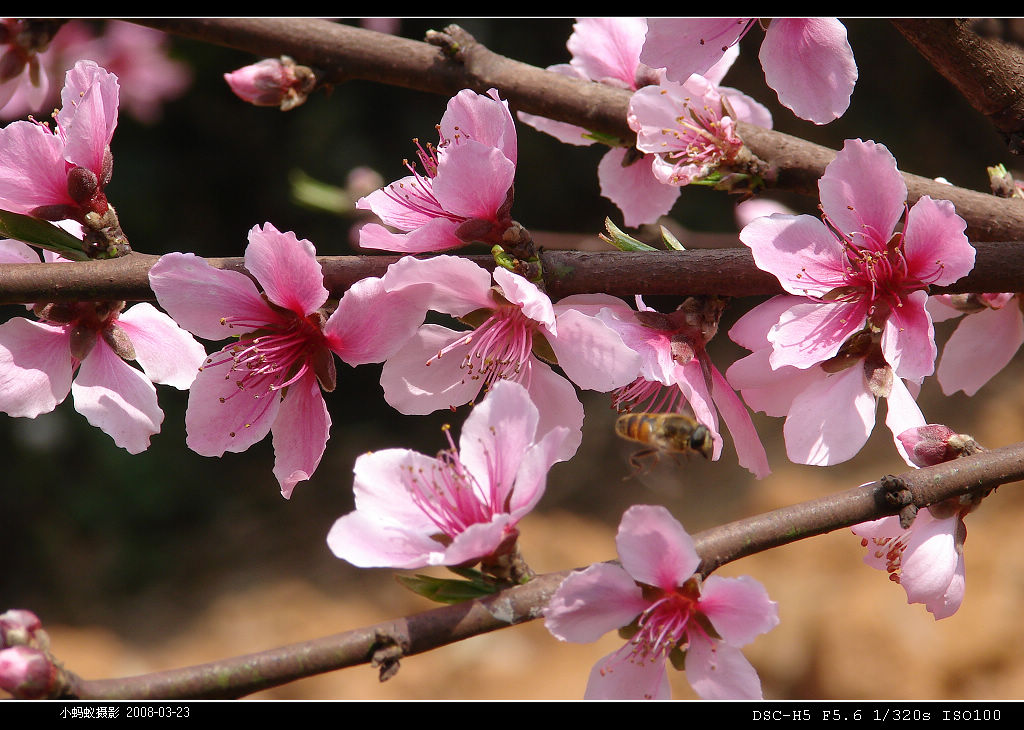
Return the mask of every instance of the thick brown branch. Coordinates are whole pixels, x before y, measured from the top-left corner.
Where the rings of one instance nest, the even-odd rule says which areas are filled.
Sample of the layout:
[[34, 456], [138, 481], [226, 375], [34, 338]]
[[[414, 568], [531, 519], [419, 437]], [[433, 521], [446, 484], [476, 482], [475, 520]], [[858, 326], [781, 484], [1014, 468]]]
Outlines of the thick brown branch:
[[[541, 253], [547, 292], [556, 299], [573, 294], [603, 292], [621, 296], [641, 294], [749, 296], [778, 294], [783, 292], [775, 276], [757, 269], [747, 248], [652, 253], [551, 251]], [[148, 271], [159, 257], [135, 253], [112, 260], [64, 263], [53, 265], [25, 264], [0, 264], [0, 304], [85, 300], [153, 301], [155, 297], [149, 285]], [[935, 288], [932, 293], [1024, 291], [1024, 259], [1019, 242], [975, 243], [978, 252], [974, 271], [949, 287]], [[398, 256], [341, 256], [319, 257], [325, 276], [325, 285], [336, 298], [357, 280], [370, 276], [382, 276]], [[215, 267], [244, 271], [243, 258], [216, 258], [207, 260]], [[491, 256], [468, 256], [470, 260], [488, 268], [495, 266]]]
[[[482, 93], [496, 87], [515, 109], [571, 123], [628, 140], [635, 137], [625, 119], [631, 92], [564, 76], [496, 55], [459, 28], [437, 37], [451, 40], [447, 47], [458, 51], [450, 57], [435, 45], [315, 19], [149, 19], [137, 21], [168, 32], [249, 51], [260, 56], [289, 55], [302, 63], [320, 68], [327, 82], [336, 83], [351, 79], [363, 79], [451, 96], [466, 87]], [[967, 234], [972, 240], [997, 241], [1024, 239], [1024, 200], [998, 198], [988, 194], [936, 183], [929, 179], [905, 173], [911, 204], [923, 195], [951, 200], [968, 224]], [[780, 133], [740, 122], [739, 133], [752, 152], [767, 163], [777, 175], [774, 186], [817, 197], [817, 180], [836, 151]]]
[[[71, 674], [70, 696], [82, 699], [164, 699], [237, 697], [319, 673], [373, 661], [376, 650], [386, 648], [389, 659], [419, 653], [483, 633], [539, 618], [567, 572], [542, 575], [525, 585], [506, 590], [485, 599], [449, 606], [311, 641], [195, 667], [121, 679], [85, 681]], [[840, 493], [706, 530], [693, 536], [698, 554], [702, 557], [701, 570], [705, 575], [727, 563], [757, 552], [895, 513], [896, 509], [884, 499], [887, 491], [880, 480]], [[1011, 446], [899, 475], [911, 493], [913, 504], [922, 507], [951, 497], [1024, 479], [1024, 442]]]
[[892, 20], [893, 24], [907, 39], [946, 79], [950, 81], [977, 111], [986, 116], [1005, 137], [1012, 153], [1017, 154], [1024, 152], [1024, 54], [1020, 47], [994, 38], [983, 38], [972, 30], [972, 22], [967, 19], [912, 18]]

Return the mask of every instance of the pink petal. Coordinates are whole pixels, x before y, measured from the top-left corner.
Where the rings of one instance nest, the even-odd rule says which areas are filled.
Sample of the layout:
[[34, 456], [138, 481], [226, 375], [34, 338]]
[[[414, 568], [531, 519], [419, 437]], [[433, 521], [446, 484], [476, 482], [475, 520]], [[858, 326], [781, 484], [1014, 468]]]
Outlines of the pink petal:
[[[256, 330], [261, 324], [278, 321], [279, 317], [260, 295], [253, 281], [243, 273], [212, 268], [204, 259], [190, 253], [172, 253], [162, 256], [150, 270], [149, 279], [160, 306], [181, 326], [204, 339], [218, 340]], [[252, 325], [242, 326], [221, 321], [226, 317], [250, 321]]]
[[590, 673], [584, 699], [593, 700], [667, 700], [672, 698], [663, 655], [654, 660], [632, 657], [633, 647], [628, 641], [622, 648], [598, 661]]
[[925, 195], [909, 210], [905, 227], [904, 249], [909, 271], [921, 280], [941, 286], [950, 285], [973, 269], [976, 251], [969, 243], [965, 234], [966, 222], [956, 214], [953, 204], [946, 200], [934, 200]]
[[436, 563], [435, 557], [443, 555], [443, 545], [425, 535], [413, 535], [400, 524], [379, 522], [372, 514], [356, 511], [337, 519], [329, 532], [326, 542], [335, 556], [361, 568], [384, 567], [399, 569], [413, 569]]
[[766, 83], [778, 93], [779, 101], [801, 118], [820, 124], [826, 124], [843, 115], [849, 106], [858, 73], [844, 25], [835, 18], [777, 18], [772, 20], [767, 30], [759, 55], [765, 74]]
[[433, 192], [445, 211], [460, 217], [494, 220], [498, 209], [504, 205], [515, 176], [515, 164], [504, 155], [501, 150], [490, 147], [471, 139], [448, 148], [439, 159], [437, 174], [433, 179]]
[[329, 295], [323, 284], [322, 268], [315, 258], [316, 252], [312, 243], [304, 239], [299, 240], [293, 232], [282, 233], [269, 223], [265, 223], [262, 229], [256, 225], [248, 232], [249, 243], [245, 252], [245, 267], [257, 279], [267, 296], [274, 304], [289, 309], [302, 317], [319, 309], [326, 301]]
[[736, 647], [742, 646], [754, 640], [759, 635], [767, 632], [779, 624], [777, 603], [770, 600], [764, 587], [752, 577], [724, 578], [712, 575], [705, 580], [701, 591], [700, 610], [710, 621], [723, 640]]
[[652, 166], [655, 156], [645, 155], [625, 168], [622, 163], [627, 152], [626, 148], [614, 148], [604, 155], [598, 166], [598, 175], [602, 195], [616, 204], [623, 213], [625, 226], [632, 227], [655, 222], [671, 210], [680, 194], [680, 187], [663, 184], [654, 177]]
[[550, 298], [533, 283], [523, 277], [513, 273], [499, 266], [493, 273], [494, 280], [501, 288], [503, 296], [512, 304], [519, 306], [525, 316], [545, 327], [551, 334], [555, 334], [556, 324], [555, 313]]
[[136, 359], [148, 377], [154, 382], [169, 385], [181, 390], [186, 390], [190, 387], [206, 357], [206, 351], [189, 333], [182, 329], [169, 317], [148, 303], [143, 302], [135, 305], [120, 314], [117, 323], [129, 336], [136, 355]]
[[70, 353], [69, 328], [28, 320], [22, 317], [14, 317], [0, 326], [0, 411], [14, 417], [34, 418], [42, 413], [48, 413], [66, 398], [71, 388], [74, 363]]
[[514, 524], [533, 509], [545, 493], [547, 475], [554, 463], [568, 460], [572, 454], [566, 455], [566, 445], [570, 440], [570, 432], [574, 440], [581, 437], [581, 433], [564, 426], [558, 426], [545, 433], [538, 443], [533, 444], [522, 456], [518, 467], [514, 489], [508, 502], [508, 509]]
[[569, 378], [581, 388], [605, 392], [632, 382], [639, 374], [641, 359], [637, 353], [625, 345], [619, 335], [599, 319], [569, 308], [561, 311], [557, 315], [558, 337], [548, 339], [560, 366]]
[[716, 406], [732, 437], [737, 454], [739, 464], [746, 468], [758, 478], [763, 478], [770, 473], [766, 453], [747, 410], [736, 394], [713, 364], [711, 370], [713, 385], [712, 395]]
[[934, 330], [929, 316], [925, 308], [928, 296], [924, 291], [914, 291], [903, 299], [901, 307], [893, 309], [882, 333], [881, 346], [886, 360], [891, 366], [896, 375], [916, 382], [933, 373], [937, 351], [934, 339]]
[[771, 349], [763, 349], [737, 361], [726, 371], [726, 378], [731, 385], [742, 392], [743, 398], [751, 409], [774, 417], [787, 416], [796, 397], [820, 379], [820, 368], [811, 368], [803, 370], [789, 366], [773, 370], [770, 364]]
[[825, 466], [841, 463], [853, 457], [862, 447], [874, 426], [876, 405], [874, 396], [867, 390], [862, 368], [856, 365], [835, 374], [820, 373], [820, 379], [795, 398], [784, 426], [787, 454], [793, 463]]
[[942, 596], [934, 598], [925, 603], [926, 609], [933, 614], [934, 618], [938, 620], [951, 616], [957, 612], [963, 600], [965, 592], [965, 572], [964, 557], [961, 551], [958, 556], [957, 565], [952, 578], [948, 587]]
[[0, 239], [0, 263], [40, 263], [39, 254], [31, 247], [19, 241], [8, 239]]
[[770, 346], [768, 335], [769, 331], [775, 326], [784, 312], [788, 311], [791, 307], [797, 304], [805, 303], [805, 299], [784, 295], [778, 295], [756, 306], [740, 317], [729, 331], [729, 337], [735, 342], [750, 350], [758, 350]]
[[466, 243], [455, 234], [461, 222], [443, 218], [433, 218], [408, 233], [393, 233], [377, 223], [367, 223], [359, 229], [359, 246], [364, 249], [383, 250], [410, 254], [439, 251], [462, 246]]
[[532, 401], [537, 405], [540, 417], [536, 431], [541, 434], [547, 434], [561, 427], [567, 428], [568, 432], [557, 451], [557, 459], [565, 462], [574, 456], [582, 440], [582, 426], [584, 418], [584, 410], [572, 384], [545, 364], [533, 357], [530, 362], [530, 376], [527, 386]]
[[230, 346], [210, 356], [209, 360], [218, 364], [207, 364], [200, 371], [190, 389], [188, 405], [185, 418], [187, 434], [186, 442], [190, 449], [203, 456], [221, 456], [226, 452], [240, 453], [261, 440], [267, 435], [277, 415], [281, 400], [278, 392], [255, 394], [239, 388], [236, 381], [238, 376], [231, 371], [233, 363]]
[[768, 338], [772, 343], [773, 349], [770, 362], [773, 368], [792, 366], [804, 369], [814, 366], [836, 355], [848, 338], [863, 327], [867, 314], [868, 300], [861, 299], [853, 302], [813, 303], [796, 304], [782, 314], [778, 323], [769, 331]]
[[510, 514], [494, 514], [489, 522], [473, 524], [462, 530], [453, 538], [452, 542], [445, 550], [440, 560], [435, 557], [431, 560], [431, 565], [449, 565], [453, 566], [470, 564], [484, 557], [493, 554], [505, 538], [512, 522]]
[[413, 294], [424, 311], [432, 310], [459, 317], [478, 309], [495, 307], [491, 293], [492, 279], [490, 272], [467, 259], [451, 256], [439, 256], [423, 259], [406, 256], [390, 266], [382, 279], [387, 291], [400, 291], [413, 288]]
[[[75, 67], [67, 72], [67, 81], [62, 94], [62, 107], [58, 120], [66, 136], [65, 158], [69, 163], [91, 170], [102, 180], [104, 169], [103, 163], [117, 123], [118, 103], [118, 86], [116, 77], [88, 61], [79, 61]], [[74, 110], [68, 114], [69, 107]]]
[[496, 148], [514, 167], [517, 160], [517, 142], [515, 126], [507, 102], [500, 100], [496, 89], [490, 89], [486, 95], [476, 93], [469, 89], [464, 89], [454, 96], [449, 102], [439, 125], [441, 135], [447, 140], [457, 140], [442, 149], [441, 156], [446, 155], [468, 138], [490, 147]]
[[480, 392], [481, 382], [470, 377], [462, 366], [463, 359], [469, 351], [469, 345], [463, 345], [434, 360], [440, 350], [465, 334], [436, 325], [423, 325], [409, 342], [386, 362], [383, 368], [380, 383], [384, 391], [385, 400], [399, 412], [409, 415], [423, 415], [441, 409], [462, 405], [472, 400]]
[[[903, 212], [907, 196], [906, 184], [898, 170], [895, 159], [883, 144], [857, 139], [847, 139], [843, 148], [828, 165], [819, 183], [819, 191], [822, 208], [839, 230], [847, 234], [863, 234], [878, 247], [885, 245]], [[865, 242], [855, 239], [855, 243], [865, 246]]]
[[71, 388], [76, 410], [87, 418], [90, 424], [99, 428], [112, 437], [116, 445], [133, 454], [140, 453], [148, 448], [151, 436], [159, 431], [164, 415], [158, 404], [154, 385], [144, 374], [130, 366], [118, 357], [102, 337], [98, 337], [95, 345], [81, 365]]
[[289, 386], [272, 426], [275, 460], [274, 473], [280, 483], [283, 496], [288, 499], [297, 483], [309, 479], [319, 464], [328, 441], [331, 422], [318, 381], [313, 374], [309, 374]]
[[959, 559], [954, 537], [958, 516], [937, 520], [926, 510], [921, 510], [911, 527], [910, 534], [902, 559], [901, 584], [907, 592], [908, 603], [928, 603], [944, 596], [957, 570]]
[[647, 23], [644, 18], [630, 17], [615, 17], [611, 18], [580, 18], [573, 26], [573, 31], [566, 44], [572, 55], [572, 65], [582, 70], [589, 79], [622, 88], [633, 89], [636, 84], [636, 74], [639, 63], [639, 57], [647, 31]]
[[414, 336], [425, 315], [425, 310], [410, 293], [388, 292], [381, 278], [366, 278], [355, 283], [344, 295], [325, 325], [324, 331], [329, 347], [347, 363], [354, 366], [374, 362], [382, 362], [392, 356]]
[[907, 430], [926, 425], [925, 419], [914, 399], [901, 378], [894, 377], [890, 392], [886, 399], [887, 407], [886, 425], [893, 434], [895, 445], [902, 458], [911, 466], [915, 466], [899, 436]]
[[987, 309], [965, 317], [946, 343], [937, 372], [938, 379], [945, 394], [950, 395], [958, 390], [963, 390], [967, 396], [973, 395], [997, 373], [1007, 365], [1024, 342], [1024, 319], [1018, 306], [1014, 303], [997, 310]]
[[492, 386], [483, 401], [475, 406], [465, 421], [459, 439], [460, 458], [482, 489], [494, 492], [498, 504], [505, 504], [517, 479], [520, 461], [535, 441], [539, 415], [525, 388], [517, 383], [499, 381]]
[[[773, 118], [768, 108], [736, 89], [729, 87], [711, 85], [725, 101], [733, 112], [732, 116], [735, 120], [747, 122], [770, 130], [773, 125]], [[689, 87], [696, 80], [692, 77], [685, 85]], [[703, 80], [710, 82], [707, 78]]]
[[359, 199], [356, 204], [356, 208], [362, 210], [370, 210], [388, 225], [396, 227], [404, 231], [412, 231], [436, 219], [437, 211], [427, 211], [414, 204], [406, 204], [407, 199], [411, 201], [414, 197], [410, 192], [430, 194], [432, 184], [431, 178], [410, 175], [401, 178], [383, 189], [377, 190]]
[[763, 698], [760, 680], [755, 670], [739, 649], [724, 642], [714, 641], [701, 636], [691, 638], [685, 661], [685, 670], [691, 686], [702, 699], [713, 700], [759, 700]]
[[[355, 462], [353, 489], [356, 507], [359, 512], [371, 516], [380, 524], [392, 524], [401, 526], [411, 534], [421, 534], [426, 537], [437, 532], [437, 526], [411, 496], [416, 490], [414, 483], [419, 475], [431, 475], [439, 466], [436, 459], [407, 449], [392, 448], [361, 454]], [[431, 539], [434, 549], [438, 549], [438, 543]]]
[[552, 597], [545, 611], [545, 627], [560, 640], [578, 643], [589, 643], [595, 641], [608, 632], [629, 624], [650, 604], [643, 597], [639, 586], [620, 566], [606, 563], [596, 563], [581, 572], [574, 572], [565, 579]]
[[722, 56], [727, 48], [738, 42], [746, 30], [750, 19], [734, 18], [650, 18], [648, 22], [648, 33], [639, 60], [653, 68], [667, 67], [666, 75], [672, 81], [685, 82], [692, 73], [705, 74]]
[[846, 284], [844, 265], [845, 257], [841, 244], [819, 219], [807, 215], [795, 216], [775, 214], [755, 219], [740, 232], [739, 239], [752, 250], [756, 266], [776, 276], [785, 290], [791, 294], [803, 296], [821, 296], [833, 289]]
[[63, 158], [64, 146], [60, 139], [39, 125], [23, 121], [17, 121], [8, 125], [0, 131], [0, 208], [27, 215], [37, 207], [47, 205], [75, 205], [67, 191], [67, 166]]
[[634, 580], [669, 591], [674, 590], [692, 576], [700, 561], [691, 538], [682, 526], [665, 508], [660, 506], [637, 505], [628, 509], [622, 517], [616, 539], [617, 548], [621, 564]]
[[697, 420], [710, 430], [713, 440], [712, 460], [719, 460], [723, 445], [723, 440], [720, 434], [717, 409], [713, 406], [713, 399], [708, 389], [703, 370], [699, 358], [694, 358], [684, 366], [677, 364], [675, 372], [675, 380], [693, 411]]

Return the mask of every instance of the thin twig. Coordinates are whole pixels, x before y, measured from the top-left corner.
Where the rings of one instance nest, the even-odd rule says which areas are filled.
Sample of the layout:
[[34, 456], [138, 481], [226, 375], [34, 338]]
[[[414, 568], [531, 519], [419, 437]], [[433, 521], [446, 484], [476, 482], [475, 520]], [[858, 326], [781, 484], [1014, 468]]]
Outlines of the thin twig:
[[[784, 292], [775, 276], [756, 268], [748, 248], [655, 252], [597, 252], [553, 251], [541, 252], [546, 291], [555, 299], [573, 294], [603, 292], [618, 296], [649, 295], [696, 295], [747, 296], [772, 295]], [[155, 301], [155, 297], [149, 285], [148, 272], [159, 256], [134, 253], [117, 259], [49, 265], [31, 264], [0, 264], [0, 304], [63, 301]], [[1024, 242], [974, 243], [978, 253], [973, 271], [950, 286], [932, 288], [931, 293], [1024, 291], [1024, 256], [1019, 255]], [[328, 290], [337, 298], [356, 281], [369, 276], [382, 276], [398, 256], [319, 256]], [[206, 259], [215, 267], [245, 272], [243, 257]], [[495, 260], [490, 256], [469, 256], [465, 257], [491, 270]]]
[[[353, 79], [363, 79], [450, 96], [467, 87], [481, 93], [495, 87], [514, 109], [572, 123], [628, 141], [636, 138], [625, 120], [631, 92], [554, 73], [495, 54], [455, 25], [436, 35], [439, 46], [316, 19], [223, 18], [217, 19], [183, 19], [136, 19], [142, 24], [187, 37], [244, 50], [260, 56], [288, 55], [303, 64], [318, 67], [327, 83], [339, 83]], [[923, 195], [950, 200], [968, 224], [967, 235], [974, 241], [1003, 241], [1024, 239], [1024, 200], [1004, 198], [939, 183], [924, 177], [904, 173], [911, 205]], [[836, 151], [787, 135], [741, 122], [736, 129], [749, 149], [775, 172], [774, 187], [817, 196], [817, 182]]]
[[[320, 673], [374, 661], [378, 649], [386, 647], [390, 671], [401, 656], [413, 655], [484, 633], [540, 618], [545, 607], [567, 572], [544, 574], [527, 583], [483, 599], [435, 609], [395, 620], [281, 648], [192, 667], [129, 678], [87, 681], [70, 674], [70, 696], [81, 699], [132, 699], [232, 698]], [[889, 489], [879, 480], [843, 492], [705, 530], [692, 536], [701, 561], [700, 571], [706, 575], [725, 564], [757, 552], [893, 514], [899, 509], [885, 499]], [[958, 495], [985, 490], [1024, 478], [1024, 442], [931, 467], [906, 472], [897, 476], [910, 492], [912, 503], [920, 508]]]

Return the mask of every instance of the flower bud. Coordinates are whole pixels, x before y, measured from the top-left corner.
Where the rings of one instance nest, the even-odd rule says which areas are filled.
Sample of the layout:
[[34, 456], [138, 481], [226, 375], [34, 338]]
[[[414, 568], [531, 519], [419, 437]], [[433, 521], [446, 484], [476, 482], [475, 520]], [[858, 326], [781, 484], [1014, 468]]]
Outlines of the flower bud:
[[316, 80], [314, 73], [310, 68], [296, 64], [290, 57], [283, 56], [279, 59], [267, 59], [244, 67], [223, 76], [233, 91], [241, 99], [257, 106], [277, 106], [286, 111], [301, 105], [315, 86]]
[[40, 650], [23, 646], [17, 646], [0, 650], [0, 688], [8, 692], [17, 699], [38, 699], [48, 697], [57, 685], [58, 672], [52, 661]]
[[929, 424], [925, 426], [908, 429], [898, 436], [912, 463], [919, 467], [927, 467], [979, 452], [981, 448], [971, 436], [964, 434], [956, 434], [949, 428], [940, 424]]
[[35, 614], [30, 611], [22, 609], [12, 609], [0, 615], [0, 648], [4, 648], [29, 644], [37, 633], [42, 633], [45, 639], [45, 632], [41, 632], [41, 621]]

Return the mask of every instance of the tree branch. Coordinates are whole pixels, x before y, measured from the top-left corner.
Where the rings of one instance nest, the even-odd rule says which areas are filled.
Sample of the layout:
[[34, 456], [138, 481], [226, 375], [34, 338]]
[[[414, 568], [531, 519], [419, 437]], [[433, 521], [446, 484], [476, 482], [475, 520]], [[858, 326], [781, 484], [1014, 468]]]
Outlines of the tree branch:
[[[289, 55], [301, 63], [318, 68], [326, 84], [362, 79], [450, 96], [467, 87], [481, 93], [495, 87], [514, 109], [571, 123], [628, 140], [636, 138], [626, 121], [630, 92], [557, 74], [495, 54], [454, 25], [434, 37], [443, 47], [317, 19], [224, 18], [223, 19], [135, 19], [142, 24], [187, 37], [248, 51], [259, 56]], [[1005, 199], [904, 173], [911, 205], [923, 195], [950, 200], [968, 224], [967, 234], [972, 240], [1001, 241], [1024, 239], [1024, 199]], [[775, 187], [817, 197], [817, 182], [836, 151], [788, 135], [740, 122], [737, 130], [752, 152], [768, 164], [776, 173]]]
[[[413, 655], [477, 635], [538, 618], [568, 571], [541, 575], [530, 582], [482, 599], [440, 608], [327, 637], [193, 667], [121, 679], [84, 680], [68, 672], [68, 696], [80, 699], [185, 699], [235, 698], [311, 675], [371, 662], [393, 675], [400, 657]], [[879, 480], [856, 488], [699, 532], [692, 537], [701, 560], [700, 571], [705, 575], [727, 563], [761, 551], [897, 513], [897, 509], [886, 500], [889, 490]], [[898, 475], [911, 493], [912, 503], [921, 508], [948, 498], [992, 488], [1024, 478], [1024, 443], [1017, 444]]]
[[[619, 296], [648, 295], [691, 295], [752, 296], [784, 293], [776, 277], [757, 268], [748, 248], [659, 252], [605, 252], [541, 251], [546, 291], [555, 299], [573, 294], [603, 292]], [[149, 285], [148, 272], [159, 256], [135, 253], [111, 260], [46, 264], [0, 264], [0, 304], [64, 301], [155, 301], [155, 297]], [[949, 287], [933, 287], [931, 293], [1024, 291], [1024, 258], [1020, 242], [976, 243], [977, 255], [973, 271]], [[382, 275], [399, 256], [373, 256], [317, 257], [323, 268], [326, 287], [336, 299], [361, 278]], [[214, 267], [245, 272], [243, 257], [206, 259]], [[485, 268], [494, 269], [494, 258], [488, 255], [465, 256]]]
[[973, 22], [967, 19], [914, 18], [910, 19], [893, 19], [892, 23], [936, 70], [952, 83], [974, 108], [989, 119], [1005, 138], [1011, 152], [1016, 155], [1024, 152], [1024, 53], [1018, 46], [993, 38], [983, 38], [972, 30]]

